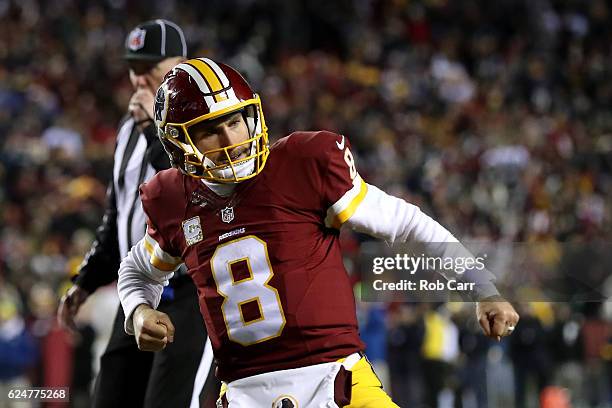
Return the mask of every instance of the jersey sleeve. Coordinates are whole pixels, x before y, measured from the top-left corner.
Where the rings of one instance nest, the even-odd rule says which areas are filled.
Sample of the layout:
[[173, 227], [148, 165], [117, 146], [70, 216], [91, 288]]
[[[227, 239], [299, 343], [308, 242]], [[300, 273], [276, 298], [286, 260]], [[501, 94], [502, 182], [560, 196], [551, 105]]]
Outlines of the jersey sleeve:
[[160, 172], [148, 182], [141, 185], [139, 190], [142, 205], [146, 218], [147, 227], [145, 237], [146, 248], [151, 257], [151, 265], [158, 266], [163, 270], [168, 270], [174, 268], [174, 262], [179, 258], [180, 252], [173, 243], [172, 236], [176, 222], [176, 216], [167, 210], [171, 205], [168, 198], [182, 193], [173, 190], [167, 187], [177, 183], [173, 180], [169, 179], [167, 172]]
[[[155, 184], [148, 186], [146, 184], [140, 187], [141, 200], [146, 217], [147, 227], [146, 232], [141, 242], [143, 258], [147, 259], [144, 272], [150, 276], [155, 278], [164, 276], [175, 271], [183, 262], [173, 245], [171, 240], [164, 232], [163, 228], [168, 223], [165, 215], [159, 207], [164, 205], [164, 202], [155, 199], [151, 197], [150, 190], [156, 188]], [[162, 225], [161, 229], [158, 225]]]
[[326, 226], [339, 229], [354, 213], [365, 197], [367, 190], [367, 185], [359, 175], [356, 169], [354, 157], [352, 153], [350, 143], [347, 137], [329, 132], [320, 132], [319, 139], [323, 151], [319, 163], [321, 178], [322, 199], [327, 212], [325, 220]]
[[161, 196], [154, 193], [158, 186], [154, 183], [149, 186], [144, 185], [140, 191], [144, 211], [147, 217], [147, 230], [144, 237], [133, 247], [121, 263], [119, 270], [118, 292], [125, 315], [124, 327], [128, 334], [134, 334], [132, 315], [135, 309], [141, 304], [147, 304], [155, 309], [159, 304], [163, 288], [183, 262], [181, 258], [175, 255], [176, 251], [171, 244], [171, 242], [157, 225], [164, 225], [168, 222], [163, 212], [163, 201], [154, 199]]
[[163, 250], [158, 243], [150, 234], [157, 235], [153, 229], [148, 229], [145, 235], [129, 252], [120, 264], [117, 289], [125, 315], [124, 327], [128, 334], [134, 334], [132, 315], [137, 306], [141, 304], [147, 304], [153, 308], [157, 308], [161, 299], [163, 287], [168, 285], [170, 279], [183, 262], [180, 258], [172, 256]]
[[[368, 234], [391, 243], [412, 241], [425, 243], [428, 253], [435, 256], [473, 258], [472, 254], [445, 228], [433, 219], [425, 214], [417, 207], [399, 198], [387, 194], [375, 186], [367, 184], [357, 173], [354, 159], [347, 137], [327, 132], [319, 132], [318, 139], [323, 151], [319, 162], [323, 197], [327, 210], [325, 221], [326, 226], [338, 229], [345, 224], [356, 231]], [[479, 273], [467, 273], [461, 276], [450, 275], [446, 278], [455, 278], [476, 283], [473, 298], [480, 299], [499, 294], [494, 284], [495, 276], [487, 270]]]

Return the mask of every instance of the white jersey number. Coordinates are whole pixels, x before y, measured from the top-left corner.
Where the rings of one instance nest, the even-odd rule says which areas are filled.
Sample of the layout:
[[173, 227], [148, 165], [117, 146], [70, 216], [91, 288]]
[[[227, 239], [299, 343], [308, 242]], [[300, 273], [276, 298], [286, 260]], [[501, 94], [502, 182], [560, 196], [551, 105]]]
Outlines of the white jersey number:
[[[273, 276], [266, 243], [254, 236], [247, 236], [218, 246], [211, 259], [211, 268], [218, 292], [224, 299], [222, 306], [222, 312], [230, 340], [245, 346], [262, 342], [280, 336], [285, 324], [285, 319], [277, 289], [267, 284]], [[248, 308], [253, 313], [254, 307], [259, 307], [259, 314], [254, 318], [247, 316], [250, 320], [245, 320], [243, 309]], [[237, 270], [248, 271], [248, 276], [235, 278]]]
[[345, 150], [344, 157], [345, 163], [348, 165], [349, 169], [349, 173], [351, 180], [354, 180], [357, 175], [357, 170], [356, 170], [354, 158], [350, 150], [348, 148]]

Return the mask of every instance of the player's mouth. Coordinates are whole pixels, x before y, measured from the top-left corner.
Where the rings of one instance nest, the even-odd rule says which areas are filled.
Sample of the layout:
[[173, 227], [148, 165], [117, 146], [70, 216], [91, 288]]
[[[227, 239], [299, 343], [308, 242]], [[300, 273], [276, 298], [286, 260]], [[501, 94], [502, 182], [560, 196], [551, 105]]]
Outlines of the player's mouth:
[[[230, 152], [229, 156], [232, 162], [236, 162], [236, 161], [247, 157], [247, 154], [248, 148], [244, 147], [246, 148], [239, 149], [235, 149], [231, 152]], [[218, 165], [229, 164], [229, 160], [228, 162], [227, 156], [222, 156], [222, 158], [221, 158], [217, 161]]]

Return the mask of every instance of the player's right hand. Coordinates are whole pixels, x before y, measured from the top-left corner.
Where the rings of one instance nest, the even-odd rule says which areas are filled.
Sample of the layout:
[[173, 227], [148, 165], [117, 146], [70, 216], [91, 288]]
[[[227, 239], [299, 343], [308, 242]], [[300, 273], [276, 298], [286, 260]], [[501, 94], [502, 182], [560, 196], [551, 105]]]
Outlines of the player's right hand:
[[164, 349], [168, 343], [174, 342], [174, 333], [175, 329], [168, 315], [164, 313], [151, 308], [149, 305], [141, 304], [135, 310], [132, 317], [135, 336], [139, 349], [143, 351], [151, 351], [155, 352]]
[[60, 300], [57, 315], [58, 322], [60, 326], [72, 332], [76, 332], [77, 330], [75, 322], [75, 317], [78, 311], [89, 295], [89, 292], [88, 292], [77, 285], [73, 285]]

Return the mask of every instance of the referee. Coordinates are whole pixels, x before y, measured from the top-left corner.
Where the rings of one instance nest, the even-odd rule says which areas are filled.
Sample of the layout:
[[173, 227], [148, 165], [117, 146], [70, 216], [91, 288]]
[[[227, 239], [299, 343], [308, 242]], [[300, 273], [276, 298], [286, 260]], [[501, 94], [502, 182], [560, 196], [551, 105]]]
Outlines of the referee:
[[[145, 235], [145, 215], [142, 209], [138, 191], [139, 186], [159, 171], [169, 167], [168, 158], [157, 137], [153, 120], [154, 96], [167, 71], [186, 59], [187, 51], [185, 38], [181, 28], [171, 21], [157, 19], [140, 24], [131, 31], [125, 42], [125, 58], [130, 68], [129, 73], [134, 92], [130, 100], [128, 113], [120, 123], [114, 157], [113, 178], [108, 187], [105, 214], [97, 231], [96, 238], [79, 269], [73, 285], [62, 299], [58, 311], [59, 324], [70, 329], [75, 329], [74, 317], [87, 297], [98, 288], [116, 280], [120, 262], [134, 244]], [[123, 309], [119, 306], [116, 314], [111, 337], [101, 360], [92, 403], [92, 407], [203, 407], [214, 406], [219, 387], [212, 368], [212, 351], [199, 310], [196, 289], [190, 277], [183, 271], [177, 273], [163, 293], [159, 309], [170, 316], [177, 330], [175, 341], [157, 354], [139, 351], [134, 337], [125, 334]]]

